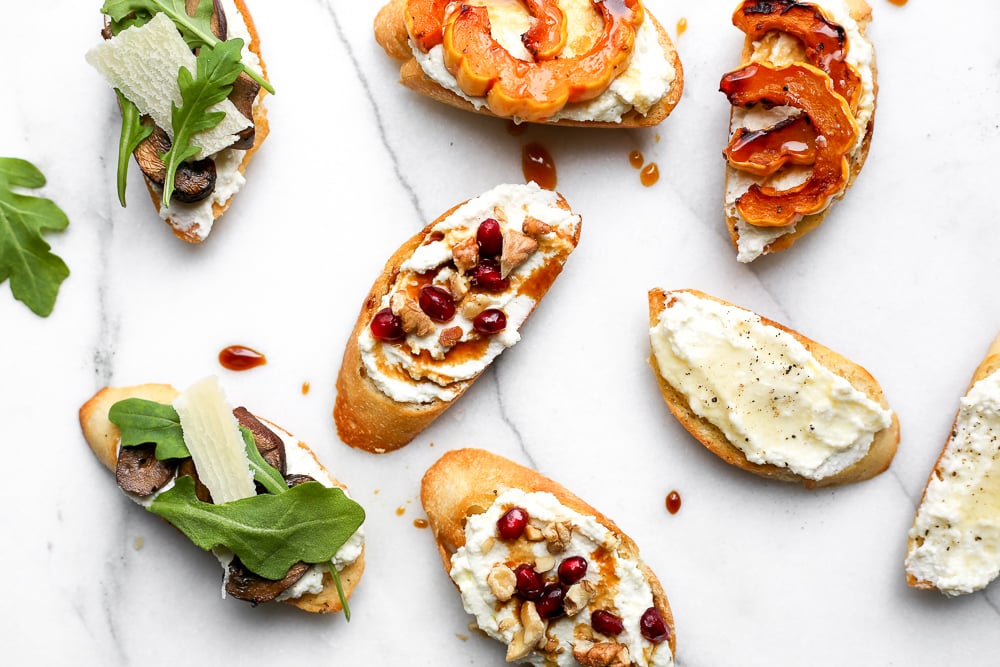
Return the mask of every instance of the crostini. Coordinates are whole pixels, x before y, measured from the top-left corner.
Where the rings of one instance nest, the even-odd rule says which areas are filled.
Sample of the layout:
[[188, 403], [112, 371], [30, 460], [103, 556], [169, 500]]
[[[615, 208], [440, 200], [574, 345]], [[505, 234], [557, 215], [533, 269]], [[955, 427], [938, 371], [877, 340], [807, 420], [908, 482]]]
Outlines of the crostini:
[[593, 127], [638, 127], [656, 125], [666, 118], [682, 97], [683, 71], [677, 51], [665, 30], [639, 0], [554, 0], [520, 3], [497, 0], [469, 3], [446, 0], [390, 0], [375, 17], [375, 38], [389, 56], [401, 61], [400, 82], [411, 90], [451, 106], [511, 120]]
[[335, 420], [340, 438], [350, 446], [377, 453], [392, 451], [406, 444], [451, 406], [504, 350], [520, 341], [520, 328], [553, 283], [580, 239], [581, 221], [561, 195], [530, 183], [501, 185], [450, 210], [405, 242], [389, 259], [365, 300], [346, 347], [336, 385]]
[[475, 616], [478, 629], [506, 645], [507, 662], [530, 662], [536, 665], [583, 665], [661, 667], [675, 664], [676, 638], [673, 615], [660, 581], [641, 557], [637, 544], [612, 521], [555, 481], [498, 455], [478, 449], [464, 449], [447, 452], [423, 475], [421, 500], [446, 572], [461, 594], [465, 610]]
[[742, 0], [734, 11], [733, 22], [745, 35], [741, 68], [724, 75], [720, 88], [732, 105], [729, 142], [723, 153], [727, 162], [724, 207], [728, 230], [739, 261], [749, 262], [765, 254], [781, 251], [820, 225], [833, 202], [844, 196], [865, 163], [872, 137], [877, 90], [877, 72], [874, 49], [866, 34], [872, 10], [864, 0], [819, 0], [810, 3], [791, 0]]
[[905, 568], [908, 585], [920, 589], [936, 589], [950, 597], [982, 590], [1000, 574], [1000, 514], [995, 510], [1000, 504], [1000, 478], [997, 474], [997, 466], [1000, 461], [1000, 336], [990, 346], [984, 359], [974, 373], [968, 389], [961, 401], [949, 436], [930, 474], [909, 532]]
[[235, 194], [244, 187], [246, 167], [270, 131], [263, 97], [273, 90], [267, 78], [256, 27], [243, 0], [187, 0], [184, 13], [171, 2], [138, 3], [143, 9], [133, 9], [137, 3], [118, 0], [107, 0], [101, 10], [105, 16], [104, 41], [86, 53], [87, 61], [99, 71], [117, 93], [122, 122], [118, 162], [118, 198], [124, 207], [129, 155], [135, 156], [156, 210], [177, 237], [196, 244], [207, 239], [216, 220], [228, 209]]
[[758, 314], [695, 290], [666, 291], [657, 288], [649, 291], [650, 361], [667, 406], [683, 426], [710, 451], [732, 465], [767, 478], [800, 483], [809, 488], [856, 482], [879, 474], [889, 467], [899, 442], [899, 424], [876, 380], [862, 367], [826, 347]]
[[133, 500], [171, 523], [201, 548], [212, 551], [223, 565], [226, 594], [255, 604], [273, 601], [283, 602], [313, 613], [342, 611], [364, 572], [364, 510], [346, 495], [345, 487], [331, 476], [309, 448], [286, 431], [242, 408], [230, 409], [215, 377], [208, 377], [182, 393], [170, 385], [156, 384], [103, 388], [80, 408], [79, 417], [85, 440], [99, 461], [115, 474], [119, 487]]

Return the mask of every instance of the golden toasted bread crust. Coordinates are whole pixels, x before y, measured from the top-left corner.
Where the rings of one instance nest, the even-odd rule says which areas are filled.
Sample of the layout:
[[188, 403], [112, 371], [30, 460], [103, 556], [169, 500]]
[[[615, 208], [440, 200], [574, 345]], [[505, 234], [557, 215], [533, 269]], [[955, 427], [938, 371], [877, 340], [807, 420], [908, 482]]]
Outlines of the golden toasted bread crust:
[[[860, 172], [868, 156], [875, 125], [875, 112], [873, 112], [860, 148], [850, 161], [850, 172], [848, 181], [841, 193], [833, 198], [825, 209], [817, 213], [803, 216], [795, 225], [795, 231], [781, 236], [765, 246], [762, 255], [771, 254], [788, 249], [799, 239], [818, 228], [824, 220], [835, 202], [840, 200], [852, 186], [857, 176]], [[866, 34], [871, 18], [871, 8], [865, 0], [847, 0], [850, 7], [852, 17], [857, 21], [862, 35]], [[733, 247], [738, 251], [738, 217], [732, 215], [724, 205], [726, 212], [726, 224]], [[749, 36], [745, 39], [742, 55], [741, 66], [748, 64], [754, 49], [752, 40]], [[874, 86], [874, 93], [877, 99], [878, 85], [878, 68], [873, 60], [872, 71]], [[725, 184], [727, 189], [731, 171], [728, 166], [725, 170]]]
[[486, 511], [502, 491], [513, 487], [528, 492], [549, 492], [565, 506], [583, 515], [591, 516], [620, 539], [621, 543], [617, 552], [623, 557], [637, 560], [652, 591], [655, 604], [670, 629], [669, 645], [672, 653], [676, 656], [676, 636], [674, 621], [667, 597], [658, 578], [641, 559], [637, 544], [610, 519], [561, 485], [540, 473], [485, 450], [471, 448], [448, 451], [426, 471], [421, 484], [421, 500], [446, 572], [451, 572], [451, 555], [465, 544], [465, 521], [468, 516]]
[[[845, 484], [871, 478], [887, 469], [895, 454], [899, 440], [899, 419], [894, 412], [890, 426], [876, 433], [867, 455], [841, 472], [820, 480], [806, 479], [783, 467], [750, 462], [741, 450], [729, 442], [721, 430], [694, 412], [685, 396], [665, 380], [660, 373], [652, 351], [649, 359], [665, 402], [678, 421], [705, 447], [728, 463], [763, 477], [788, 482], [797, 482], [808, 488], [813, 488]], [[826, 368], [848, 380], [851, 385], [888, 410], [889, 405], [880, 386], [867, 370], [830, 349], [774, 321], [761, 317], [763, 323], [791, 334]], [[652, 289], [648, 295], [650, 328], [657, 326], [662, 311], [669, 306], [670, 294], [661, 289]], [[725, 301], [696, 290], [677, 290], [728, 305], [734, 305]]]
[[[990, 345], [982, 361], [976, 369], [966, 389], [966, 394], [978, 382], [1000, 369], [1000, 336], [997, 336]], [[941, 478], [943, 474], [942, 462], [947, 450], [950, 439], [949, 435], [929, 475], [915, 513], [915, 520], [918, 515], [927, 492], [927, 488], [934, 478]], [[906, 577], [908, 585], [914, 588], [928, 590], [937, 588], [932, 582], [918, 579], [908, 571]], [[910, 554], [918, 547], [915, 536], [908, 536], [907, 554]], [[959, 414], [956, 410], [956, 415], [949, 433], [953, 433], [956, 428]]]
[[[267, 91], [262, 87], [259, 92], [257, 101], [253, 109], [254, 133], [254, 145], [246, 151], [238, 168], [239, 173], [244, 174], [252, 158], [269, 134], [269, 125], [266, 106], [262, 103]], [[248, 48], [257, 56], [260, 62], [261, 75], [266, 79], [267, 75], [266, 65], [260, 51], [260, 42], [258, 32], [244, 0], [233, 0], [245, 23], [251, 38]], [[201, 243], [207, 236], [198, 235], [198, 226], [184, 227], [168, 216], [165, 221], [178, 238], [191, 243]], [[144, 176], [146, 187], [158, 214], [162, 203], [162, 190]], [[213, 204], [212, 211], [213, 220], [217, 220], [231, 205], [233, 196], [224, 202]]]
[[[179, 393], [174, 387], [166, 384], [145, 384], [126, 387], [107, 387], [99, 391], [82, 405], [79, 411], [79, 419], [85, 440], [98, 460], [114, 473], [116, 468], [120, 439], [119, 428], [108, 419], [109, 410], [115, 403], [128, 398], [140, 398], [169, 405]], [[308, 594], [284, 602], [309, 612], [319, 613], [341, 611], [342, 605], [331, 575], [326, 573], [323, 579], [323, 590], [314, 594]], [[345, 597], [349, 598], [359, 582], [365, 566], [363, 549], [357, 560], [339, 572]], [[306, 448], [335, 486], [347, 489], [344, 485], [334, 478], [318, 460], [312, 450]], [[269, 421], [262, 419], [270, 428], [289, 435], [287, 431]]]
[[[464, 202], [448, 210], [407, 241], [391, 256], [366, 297], [355, 325], [347, 343], [336, 383], [337, 394], [333, 413], [339, 436], [347, 445], [373, 453], [387, 453], [406, 445], [464, 394], [482, 372], [470, 379], [451, 385], [457, 395], [451, 400], [437, 400], [427, 403], [407, 403], [396, 401], [382, 392], [367, 375], [363, 366], [358, 345], [359, 336], [381, 307], [382, 298], [390, 292], [401, 266], [425, 240], [435, 226], [464, 204]], [[532, 313], [561, 270], [561, 265], [543, 273], [547, 279], [538, 282], [539, 290]], [[565, 210], [570, 211], [568, 203], [559, 195], [558, 205]], [[573, 243], [579, 242], [579, 225]]]
[[[390, 0], [377, 14], [374, 23], [375, 38], [389, 56], [402, 62], [400, 73], [400, 83], [415, 92], [456, 108], [492, 117], [498, 117], [485, 106], [477, 109], [473, 104], [427, 77], [414, 57], [410, 47], [404, 19], [405, 0]], [[633, 110], [624, 114], [620, 122], [596, 121], [581, 121], [564, 119], [544, 123], [550, 125], [603, 128], [632, 128], [653, 126], [662, 122], [680, 101], [683, 90], [684, 78], [682, 65], [677, 51], [667, 32], [646, 7], [645, 18], [653, 21], [663, 52], [674, 68], [675, 78], [665, 96], [649, 109], [645, 115]]]

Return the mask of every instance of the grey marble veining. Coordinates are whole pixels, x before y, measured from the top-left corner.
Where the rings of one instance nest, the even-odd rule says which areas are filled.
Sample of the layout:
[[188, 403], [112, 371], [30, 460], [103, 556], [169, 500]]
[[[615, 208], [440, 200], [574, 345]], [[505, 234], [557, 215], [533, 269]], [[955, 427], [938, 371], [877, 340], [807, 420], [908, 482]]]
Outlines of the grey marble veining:
[[[996, 3], [976, 0], [942, 12], [940, 3], [872, 1], [881, 87], [874, 140], [864, 171], [821, 228], [788, 251], [745, 266], [736, 262], [721, 218], [722, 150], [729, 114], [718, 80], [739, 58], [740, 36], [730, 23], [731, 1], [645, 3], [674, 36], [681, 17], [689, 26], [677, 41], [685, 71], [685, 98], [657, 129], [592, 132], [534, 126], [515, 136], [504, 123], [438, 106], [398, 85], [398, 68], [371, 38], [377, 3], [307, 0], [251, 3], [276, 95], [268, 99], [272, 134], [249, 168], [248, 185], [202, 246], [182, 244], [156, 217], [133, 166], [126, 210], [117, 205], [114, 182], [117, 128], [113, 96], [82, 56], [99, 38], [99, 2], [50, 1], [0, 5], [0, 155], [30, 159], [48, 176], [44, 192], [68, 212], [71, 227], [48, 241], [72, 269], [50, 318], [36, 318], [0, 284], [1, 361], [6, 475], [0, 487], [0, 560], [9, 590], [0, 628], [4, 657], [15, 665], [288, 664], [503, 665], [503, 648], [475, 634], [426, 530], [418, 529], [420, 477], [441, 452], [478, 445], [535, 467], [596, 505], [632, 535], [665, 585], [677, 622], [679, 664], [688, 666], [997, 665], [1000, 595], [997, 585], [958, 600], [906, 588], [902, 565], [912, 513], [972, 372], [1000, 327], [994, 163], [1000, 148], [1000, 72], [995, 54]], [[183, 387], [209, 374], [219, 374], [230, 398], [281, 424], [310, 444], [367, 510], [367, 572], [352, 601], [353, 620], [222, 600], [217, 562], [123, 496], [84, 444], [77, 421], [78, 406], [106, 383], [168, 382]], [[453, 407], [403, 451], [379, 457], [352, 450], [338, 440], [331, 416], [340, 357], [362, 300], [385, 260], [403, 240], [452, 205], [502, 182], [521, 182], [521, 147], [532, 140], [549, 147], [558, 168], [560, 190], [584, 220], [580, 246], [512, 349]], [[665, 408], [647, 361], [646, 291], [654, 287], [703, 289], [788, 324], [864, 365], [879, 380], [900, 420], [903, 441], [889, 471], [863, 484], [814, 491], [763, 481], [724, 465], [689, 437]], [[236, 342], [264, 351], [268, 365], [243, 374], [223, 370], [216, 361], [219, 350]], [[646, 189], [627, 160], [634, 148], [660, 167], [660, 182]], [[663, 502], [673, 488], [682, 494], [682, 511], [671, 517]]]

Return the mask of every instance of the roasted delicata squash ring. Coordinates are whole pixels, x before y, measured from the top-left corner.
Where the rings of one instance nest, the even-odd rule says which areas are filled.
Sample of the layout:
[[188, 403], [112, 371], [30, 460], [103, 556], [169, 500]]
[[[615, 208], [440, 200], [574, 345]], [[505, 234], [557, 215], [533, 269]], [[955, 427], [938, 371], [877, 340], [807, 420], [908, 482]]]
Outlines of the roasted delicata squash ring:
[[745, 0], [733, 14], [733, 24], [755, 41], [760, 40], [770, 31], [779, 31], [793, 35], [803, 42], [809, 62], [831, 76], [834, 90], [847, 100], [852, 111], [856, 111], [861, 89], [861, 81], [858, 72], [846, 62], [848, 46], [846, 33], [843, 27], [827, 18], [818, 6], [789, 0]]
[[816, 145], [816, 133], [808, 115], [802, 114], [798, 116], [786, 118], [765, 129], [752, 131], [745, 128], [737, 128], [724, 153], [729, 164], [735, 168], [760, 176], [770, 176], [786, 164], [809, 165], [815, 163]]
[[422, 51], [426, 52], [441, 43], [443, 34], [443, 23], [445, 11], [452, 0], [407, 0], [403, 14], [406, 30], [411, 39]]
[[815, 213], [823, 209], [830, 198], [843, 190], [848, 182], [850, 171], [847, 155], [857, 139], [858, 128], [846, 100], [834, 92], [831, 77], [817, 68], [805, 63], [776, 68], [760, 63], [752, 63], [723, 77], [720, 89], [734, 106], [750, 106], [758, 103], [773, 106], [786, 105], [796, 107], [809, 117], [817, 136], [812, 175], [802, 184], [783, 190], [754, 183], [736, 202], [737, 209], [746, 221], [757, 226], [775, 227], [793, 224], [803, 215]]
[[532, 16], [532, 25], [522, 36], [522, 43], [534, 59], [529, 61], [518, 59], [493, 38], [487, 7], [452, 3], [447, 0], [408, 0], [404, 14], [407, 31], [416, 46], [425, 51], [443, 43], [445, 66], [455, 77], [461, 90], [467, 95], [486, 98], [490, 109], [498, 115], [530, 121], [545, 121], [568, 104], [593, 99], [605, 91], [616, 76], [627, 67], [634, 47], [636, 32], [645, 15], [640, 0], [600, 0], [592, 4], [603, 20], [603, 29], [591, 47], [585, 52], [571, 57], [558, 57], [566, 45], [567, 31], [565, 16], [555, 0], [526, 0], [524, 4]]
[[566, 45], [568, 33], [564, 14], [556, 0], [523, 0], [533, 18], [532, 25], [522, 36], [522, 42], [527, 50], [538, 60], [547, 60], [556, 57]]

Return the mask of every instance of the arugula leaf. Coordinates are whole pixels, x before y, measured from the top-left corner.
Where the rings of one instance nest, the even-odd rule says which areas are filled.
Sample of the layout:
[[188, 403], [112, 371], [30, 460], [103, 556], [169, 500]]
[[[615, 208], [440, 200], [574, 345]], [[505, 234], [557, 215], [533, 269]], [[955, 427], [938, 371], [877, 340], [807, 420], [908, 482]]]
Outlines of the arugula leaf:
[[[130, 25], [140, 25], [151, 18], [154, 13], [164, 13], [173, 21], [190, 47], [196, 49], [204, 46], [215, 47], [222, 42], [214, 34], [211, 29], [212, 0], [200, 0], [194, 18], [187, 14], [185, 0], [106, 0], [101, 9], [102, 13], [111, 17], [115, 34], [121, 29]], [[271, 84], [258, 73], [241, 62], [241, 68], [271, 94], [275, 92]]]
[[172, 103], [172, 125], [174, 133], [173, 142], [169, 150], [160, 156], [166, 166], [166, 175], [163, 188], [163, 206], [169, 206], [176, 173], [181, 164], [198, 153], [200, 148], [192, 143], [193, 137], [200, 132], [213, 128], [226, 117], [223, 111], [209, 112], [210, 107], [226, 99], [232, 90], [232, 85], [240, 73], [239, 58], [243, 40], [235, 39], [222, 43], [216, 48], [204, 47], [199, 51], [196, 61], [196, 76], [192, 77], [188, 68], [180, 67], [178, 78], [182, 100], [181, 108]]
[[279, 494], [263, 494], [218, 505], [201, 502], [196, 498], [194, 481], [188, 475], [176, 479], [174, 486], [157, 496], [149, 507], [150, 511], [166, 519], [202, 549], [224, 546], [234, 552], [249, 570], [267, 579], [279, 579], [285, 576], [292, 565], [300, 561], [315, 564], [331, 561], [336, 553], [363, 523], [365, 518], [364, 510], [338, 488], [328, 488], [317, 482], [306, 482]]
[[149, 443], [156, 443], [155, 457], [159, 460], [188, 458], [190, 454], [184, 442], [179, 416], [173, 406], [138, 398], [129, 398], [115, 403], [109, 410], [109, 420], [120, 428], [122, 446], [134, 446]]
[[269, 492], [275, 494], [284, 492], [288, 490], [288, 485], [280, 472], [264, 460], [256, 445], [254, 437], [251, 431], [241, 426], [240, 430], [245, 444], [246, 452], [255, 481], [261, 484]]
[[51, 252], [51, 248], [41, 235], [47, 231], [63, 231], [69, 224], [67, 216], [54, 202], [48, 199], [16, 193], [13, 188], [38, 189], [46, 184], [45, 176], [30, 162], [15, 158], [0, 158], [0, 284], [9, 278], [14, 298], [24, 303], [38, 316], [47, 317], [53, 310], [61, 283], [69, 276], [69, 269], [62, 259]]
[[116, 89], [122, 115], [122, 121], [117, 170], [117, 188], [119, 200], [122, 207], [126, 207], [126, 189], [129, 160], [138, 145], [153, 133], [153, 126], [141, 124], [141, 114], [136, 105], [126, 98], [120, 91]]

